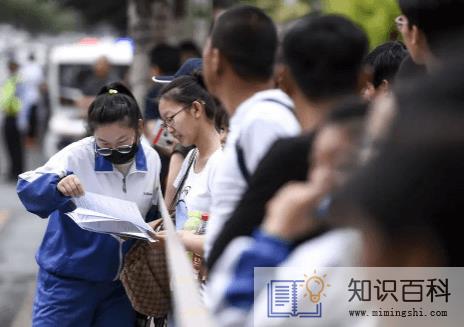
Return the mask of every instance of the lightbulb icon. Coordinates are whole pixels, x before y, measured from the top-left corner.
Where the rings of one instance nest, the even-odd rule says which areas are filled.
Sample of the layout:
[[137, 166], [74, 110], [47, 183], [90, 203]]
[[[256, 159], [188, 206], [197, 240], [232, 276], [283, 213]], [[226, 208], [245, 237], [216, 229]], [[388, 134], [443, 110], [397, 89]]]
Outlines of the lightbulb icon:
[[306, 290], [308, 291], [310, 298], [311, 301], [316, 304], [320, 301], [320, 297], [325, 287], [325, 285], [323, 279], [318, 276], [311, 276], [306, 282]]
[[310, 301], [314, 303], [314, 304], [318, 304], [319, 303], [321, 299], [321, 295], [327, 296], [323, 293], [326, 288], [326, 287], [330, 287], [330, 284], [327, 284], [325, 280], [326, 275], [324, 274], [322, 277], [318, 276], [316, 270], [315, 270], [313, 275], [309, 277], [305, 274], [305, 283], [304, 285], [300, 285], [300, 287], [305, 287], [308, 293], [304, 295], [305, 298], [308, 294], [309, 295]]

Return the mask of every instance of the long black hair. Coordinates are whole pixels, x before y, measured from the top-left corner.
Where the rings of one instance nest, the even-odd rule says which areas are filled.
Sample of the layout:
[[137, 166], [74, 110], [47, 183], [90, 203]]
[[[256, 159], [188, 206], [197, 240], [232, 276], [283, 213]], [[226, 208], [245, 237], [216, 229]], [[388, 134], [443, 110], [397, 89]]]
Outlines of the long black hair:
[[89, 107], [87, 121], [89, 133], [93, 134], [96, 128], [101, 125], [117, 122], [121, 122], [131, 128], [138, 129], [139, 120], [143, 118], [139, 107], [133, 95], [129, 89], [120, 82], [114, 82], [106, 85], [101, 88], [96, 97]]
[[202, 76], [200, 72], [196, 72], [192, 75], [188, 75], [176, 78], [162, 89], [160, 92], [159, 99], [166, 99], [180, 104], [187, 105], [191, 104], [198, 99], [204, 103], [205, 111], [207, 117], [210, 121], [214, 121], [217, 111], [216, 105], [213, 97], [208, 92], [205, 86]]

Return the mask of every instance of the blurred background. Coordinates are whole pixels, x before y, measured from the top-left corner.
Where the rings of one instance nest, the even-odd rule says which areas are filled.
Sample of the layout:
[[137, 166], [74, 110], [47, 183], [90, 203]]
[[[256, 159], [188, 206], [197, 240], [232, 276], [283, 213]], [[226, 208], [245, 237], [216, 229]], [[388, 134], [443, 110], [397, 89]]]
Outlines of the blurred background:
[[[4, 84], [9, 75], [8, 63], [15, 62], [33, 93], [35, 108], [33, 113], [29, 112], [24, 124], [27, 136], [23, 141], [24, 153], [23, 170], [30, 170], [41, 165], [60, 148], [85, 134], [84, 113], [74, 108], [80, 103], [85, 108], [86, 101], [79, 101], [86, 96], [85, 83], [89, 76], [108, 69], [129, 84], [144, 111], [145, 97], [151, 85], [148, 53], [152, 47], [160, 43], [194, 45], [200, 53], [214, 17], [230, 6], [239, 3], [253, 4], [264, 9], [282, 29], [296, 19], [310, 12], [318, 11], [343, 14], [349, 17], [365, 29], [369, 36], [371, 48], [386, 41], [398, 38], [393, 19], [400, 14], [395, 0], [179, 0], [2, 0], [0, 14], [0, 85]], [[42, 237], [46, 222], [27, 213], [19, 202], [15, 189], [15, 183], [8, 175], [3, 131], [0, 137], [0, 326], [30, 326], [31, 308], [37, 267], [33, 256]], [[96, 63], [104, 55], [110, 67], [97, 68]]]

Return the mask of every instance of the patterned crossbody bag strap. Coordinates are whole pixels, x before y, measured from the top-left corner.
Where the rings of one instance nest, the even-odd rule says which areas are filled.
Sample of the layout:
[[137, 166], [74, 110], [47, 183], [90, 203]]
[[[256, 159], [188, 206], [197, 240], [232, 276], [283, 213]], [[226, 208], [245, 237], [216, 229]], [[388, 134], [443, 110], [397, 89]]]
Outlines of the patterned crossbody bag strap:
[[175, 208], [184, 184], [189, 174], [190, 170], [190, 169], [195, 161], [198, 151], [197, 149], [192, 150], [194, 151], [189, 159], [188, 165], [186, 170], [177, 188], [169, 209], [169, 213], [171, 214]]

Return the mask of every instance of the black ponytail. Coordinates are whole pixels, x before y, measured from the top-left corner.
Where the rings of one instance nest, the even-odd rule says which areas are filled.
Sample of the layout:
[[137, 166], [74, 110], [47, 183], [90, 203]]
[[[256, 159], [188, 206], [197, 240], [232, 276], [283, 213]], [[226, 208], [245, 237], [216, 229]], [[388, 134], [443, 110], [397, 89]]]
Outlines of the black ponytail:
[[106, 85], [101, 88], [96, 97], [89, 107], [87, 123], [89, 132], [93, 134], [96, 128], [101, 125], [117, 122], [121, 122], [131, 128], [138, 129], [139, 120], [143, 118], [139, 107], [132, 93], [126, 86], [119, 82], [115, 82]]

